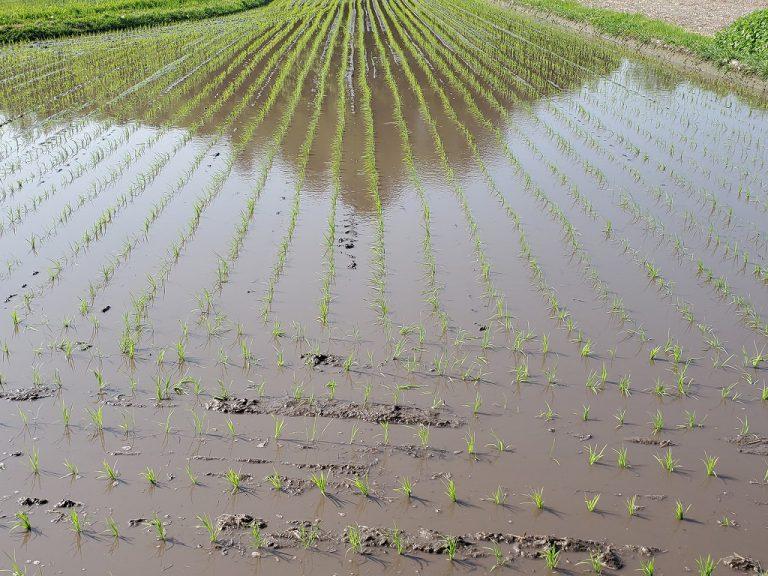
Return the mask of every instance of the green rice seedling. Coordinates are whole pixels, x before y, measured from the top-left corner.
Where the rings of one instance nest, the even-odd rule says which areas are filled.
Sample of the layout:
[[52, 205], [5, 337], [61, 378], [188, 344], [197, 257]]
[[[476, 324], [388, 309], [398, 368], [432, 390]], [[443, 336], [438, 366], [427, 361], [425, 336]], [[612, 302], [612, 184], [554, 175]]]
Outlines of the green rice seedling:
[[630, 517], [636, 516], [639, 510], [637, 503], [637, 497], [638, 496], [634, 495], [626, 500], [626, 508], [627, 512]]
[[71, 420], [71, 407], [67, 406], [62, 400], [61, 406], [62, 422], [65, 429], [69, 428]]
[[413, 486], [411, 480], [407, 477], [402, 477], [399, 482], [399, 486], [393, 490], [400, 493], [407, 498], [411, 498]]
[[285, 418], [278, 418], [273, 415], [274, 429], [273, 436], [275, 440], [279, 440], [281, 438], [283, 429], [285, 424]]
[[538, 416], [548, 422], [553, 420], [557, 415], [550, 406], [548, 402], [545, 402], [546, 406], [546, 410], [542, 411]]
[[363, 537], [362, 532], [359, 526], [353, 526], [351, 525], [346, 527], [346, 537], [350, 547], [347, 549], [347, 553], [351, 552], [361, 554], [363, 551]]
[[226, 422], [227, 428], [231, 438], [232, 439], [234, 440], [237, 436], [234, 422], [229, 418], [228, 418]]
[[149, 521], [149, 525], [154, 529], [155, 533], [157, 539], [163, 542], [167, 541], [167, 532], [166, 528], [164, 524], [156, 512], [153, 516]]
[[335, 392], [337, 385], [335, 381], [336, 380], [331, 380], [326, 384], [326, 388], [328, 389], [328, 398], [329, 400], [333, 400], [335, 396]]
[[387, 421], [383, 421], [379, 423], [382, 430], [382, 442], [385, 446], [389, 443], [390, 423]]
[[476, 392], [476, 395], [472, 405], [472, 413], [474, 417], [477, 417], [482, 405], [482, 400], [478, 390], [478, 392]]
[[319, 528], [315, 525], [308, 527], [303, 524], [299, 528], [299, 539], [302, 545], [305, 549], [309, 549], [311, 547], [315, 544], [319, 537]]
[[452, 502], [457, 503], [457, 492], [455, 483], [453, 479], [450, 479], [446, 482], [445, 480], [443, 483], [446, 489], [445, 493], [449, 498]]
[[393, 528], [390, 532], [390, 537], [392, 544], [396, 550], [399, 556], [405, 554], [406, 546], [402, 531], [398, 529], [396, 523]]
[[155, 472], [151, 467], [147, 467], [144, 471], [138, 474], [143, 477], [148, 483], [150, 486], [154, 487], [158, 485], [157, 477]]
[[652, 348], [649, 353], [649, 362], [654, 363], [658, 356], [658, 355], [661, 351], [661, 346], [657, 346], [653, 348]]
[[495, 448], [499, 452], [505, 452], [508, 448], [505, 442], [492, 431], [491, 430], [491, 435], [494, 440], [493, 442], [486, 445], [486, 446]]
[[254, 522], [251, 527], [250, 534], [250, 543], [252, 548], [256, 549], [260, 549], [264, 544], [264, 537], [259, 526], [258, 522]]
[[614, 451], [616, 454], [616, 459], [617, 467], [621, 469], [625, 469], [629, 468], [628, 450], [624, 447], [623, 447], [617, 450], [615, 448]]
[[631, 395], [631, 375], [625, 375], [620, 378], [618, 385], [619, 390], [622, 396], [627, 397]]
[[655, 558], [651, 558], [646, 561], [641, 560], [641, 567], [639, 570], [643, 576], [655, 576]]
[[266, 479], [272, 486], [274, 490], [278, 491], [282, 491], [283, 481], [282, 477], [278, 474], [276, 470], [273, 470], [273, 473], [267, 476]]
[[548, 354], [550, 348], [549, 339], [549, 335], [547, 334], [543, 334], [541, 340], [541, 352], [544, 357]]
[[323, 496], [327, 496], [328, 480], [328, 476], [322, 471], [317, 473], [313, 473], [310, 479], [313, 484], [318, 488]]
[[616, 428], [620, 428], [624, 426], [625, 422], [626, 414], [626, 409], [621, 408], [617, 410], [617, 411], [614, 415], [614, 419], [617, 421]]
[[367, 497], [370, 495], [370, 488], [367, 474], [362, 478], [356, 475], [352, 483], [362, 496]]
[[723, 516], [723, 518], [717, 521], [720, 526], [727, 527], [732, 527], [736, 525], [734, 521], [727, 516]]
[[588, 560], [583, 562], [579, 562], [578, 565], [583, 563], [588, 565], [593, 573], [598, 575], [602, 574], [605, 567], [600, 554], [595, 552], [591, 552]]
[[738, 419], [741, 425], [739, 430], [739, 434], [742, 436], [746, 436], [749, 434], [750, 428], [749, 421], [747, 417], [745, 416], [743, 420], [739, 417]]
[[86, 411], [97, 433], [102, 432], [104, 427], [103, 414], [103, 409], [100, 405], [97, 410], [86, 408]]
[[716, 562], [712, 559], [710, 555], [707, 555], [707, 557], [698, 557], [696, 561], [697, 569], [699, 576], [711, 576], [714, 572], [716, 566]]
[[489, 500], [497, 505], [502, 505], [506, 504], [507, 499], [507, 495], [504, 491], [500, 485], [490, 494]]
[[657, 410], [653, 417], [650, 423], [652, 427], [652, 431], [654, 435], [660, 433], [664, 428], [665, 423], [663, 414], [661, 410], [657, 408]]
[[445, 553], [450, 561], [454, 560], [456, 556], [458, 547], [458, 539], [453, 536], [446, 536], [444, 542]]
[[65, 459], [64, 465], [68, 472], [67, 476], [74, 478], [79, 478], [79, 471], [77, 466], [73, 463]]
[[705, 451], [705, 457], [702, 461], [704, 462], [707, 476], [717, 476], [716, 469], [717, 464], [719, 459], [718, 457], [710, 456]]
[[668, 395], [666, 386], [660, 378], [657, 378], [653, 390], [654, 394], [659, 397], [662, 398]]
[[114, 466], [109, 464], [105, 459], [102, 464], [102, 470], [98, 478], [110, 480], [112, 482], [117, 482], [119, 479], [119, 472], [116, 467], [116, 463]]
[[586, 447], [588, 452], [588, 460], [590, 467], [597, 463], [603, 458], [607, 445], [604, 445], [603, 448], [598, 451], [597, 445], [593, 446], [595, 447], [589, 446]]
[[120, 537], [119, 527], [116, 521], [109, 515], [105, 520], [105, 524], [106, 528], [105, 532], [111, 535], [117, 541]]
[[689, 510], [691, 506], [685, 507], [683, 503], [678, 499], [675, 503], [674, 515], [677, 520], [680, 521], [684, 520], [686, 514]]
[[191, 485], [195, 486], [199, 484], [199, 480], [198, 477], [191, 468], [191, 467], [188, 463], [185, 467], [185, 472], [189, 480]]
[[417, 436], [423, 449], [427, 448], [429, 444], [430, 427], [423, 424], [419, 424], [417, 428]]
[[343, 370], [346, 372], [350, 372], [355, 363], [355, 356], [354, 352], [351, 352], [345, 359], [342, 365]]
[[590, 418], [590, 411], [591, 409], [589, 405], [583, 405], [582, 414], [581, 416], [583, 421], [587, 422]]
[[534, 504], [537, 509], [542, 510], [544, 507], [543, 488], [539, 488], [541, 489], [536, 489], [532, 490], [529, 494], [527, 494], [530, 503]]
[[677, 459], [673, 458], [670, 447], [669, 449], [668, 447], [666, 453], [662, 456], [654, 455], [654, 457], [659, 463], [665, 471], [669, 473], [673, 473], [677, 469], [679, 462]]
[[592, 345], [591, 340], [587, 340], [582, 347], [580, 351], [580, 354], [582, 358], [586, 358], [592, 355]]
[[72, 509], [70, 512], [70, 521], [72, 526], [72, 530], [79, 535], [83, 533], [86, 528], [85, 522], [80, 518], [76, 510]]
[[587, 498], [585, 495], [585, 504], [589, 512], [594, 512], [600, 498], [600, 494], [596, 494], [591, 498]]
[[21, 323], [21, 320], [16, 310], [11, 311], [11, 318], [14, 330], [18, 330], [19, 327]]
[[468, 431], [465, 435], [465, 441], [467, 454], [471, 456], [475, 455], [476, 451], [475, 446], [476, 441], [475, 438], [475, 433], [472, 431]]
[[209, 542], [214, 543], [217, 541], [220, 534], [220, 530], [211, 519], [207, 514], [203, 514], [197, 516], [198, 521], [202, 524], [198, 527], [203, 527], [207, 532], [209, 536]]
[[551, 543], [544, 551], [542, 555], [545, 561], [547, 567], [551, 572], [557, 569], [559, 563], [560, 551]]
[[33, 446], [32, 450], [28, 457], [29, 466], [32, 474], [36, 476], [40, 474], [40, 468], [39, 453], [37, 447]]
[[238, 492], [242, 489], [242, 477], [240, 473], [231, 468], [225, 473], [225, 478], [228, 482], [230, 486], [230, 493], [234, 494]]
[[24, 511], [20, 511], [15, 514], [16, 521], [13, 524], [11, 530], [19, 530], [23, 532], [32, 532], [32, 527], [31, 522], [28, 514]]
[[18, 413], [22, 423], [23, 428], [27, 428], [29, 424], [29, 417], [27, 413], [21, 408], [19, 408]]

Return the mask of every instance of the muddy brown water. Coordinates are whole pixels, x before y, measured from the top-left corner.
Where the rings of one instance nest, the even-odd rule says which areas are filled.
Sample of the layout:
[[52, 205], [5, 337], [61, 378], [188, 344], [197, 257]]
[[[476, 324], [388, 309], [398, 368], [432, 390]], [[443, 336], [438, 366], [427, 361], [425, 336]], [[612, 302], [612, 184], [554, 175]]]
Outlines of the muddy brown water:
[[[764, 566], [768, 503], [766, 399], [768, 296], [768, 200], [765, 104], [556, 28], [477, 2], [275, 2], [265, 9], [204, 23], [5, 48], [2, 53], [0, 191], [2, 450], [0, 477], [0, 549], [30, 574], [227, 574], [548, 572], [546, 552], [559, 553], [556, 572], [571, 574], [591, 572], [590, 556], [608, 573], [633, 573], [653, 558], [658, 574], [698, 573], [697, 561], [710, 556], [718, 573]], [[223, 528], [212, 543], [198, 516], [205, 515]], [[350, 544], [350, 527], [363, 535], [362, 551]], [[320, 321], [325, 283], [329, 288], [326, 325]], [[105, 461], [120, 472], [116, 481], [103, 478]], [[322, 473], [328, 482], [325, 496], [311, 480]], [[155, 516], [165, 527], [165, 541], [149, 523]], [[713, 476], [705, 472], [706, 457], [718, 458]], [[29, 514], [30, 532], [19, 526], [18, 512]], [[405, 478], [413, 483], [411, 498], [398, 489]], [[368, 497], [355, 487], [355, 478], [368, 483]], [[544, 494], [541, 510], [531, 500], [538, 489]], [[669, 449], [674, 471], [660, 466]], [[234, 492], [226, 473], [242, 479]], [[73, 530], [72, 509], [85, 527]], [[623, 448], [630, 465], [616, 465]], [[599, 495], [591, 513], [584, 500]], [[90, 416], [101, 410], [103, 428]], [[278, 491], [267, 477], [281, 477]]]

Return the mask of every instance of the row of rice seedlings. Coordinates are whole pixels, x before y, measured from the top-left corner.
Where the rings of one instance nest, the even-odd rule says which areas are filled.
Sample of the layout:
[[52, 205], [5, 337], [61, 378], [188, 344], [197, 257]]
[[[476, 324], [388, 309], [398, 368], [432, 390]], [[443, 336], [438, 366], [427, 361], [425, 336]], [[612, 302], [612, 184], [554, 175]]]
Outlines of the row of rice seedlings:
[[[386, 56], [381, 42], [377, 42], [381, 64], [384, 70], [385, 79], [393, 99], [393, 112], [400, 139], [403, 163], [406, 173], [418, 196], [422, 209], [422, 223], [424, 230], [424, 237], [422, 243], [422, 254], [423, 264], [426, 274], [427, 288], [425, 294], [426, 299], [439, 323], [441, 335], [446, 335], [449, 325], [449, 317], [440, 301], [440, 290], [436, 278], [437, 266], [432, 243], [431, 226], [431, 213], [423, 183], [418, 173], [410, 140], [410, 134], [403, 113], [401, 99], [397, 83], [392, 72], [389, 60]], [[395, 358], [401, 354], [395, 353]]]
[[350, 56], [351, 30], [355, 23], [350, 15], [341, 41], [342, 45], [341, 49], [340, 64], [337, 73], [337, 98], [336, 102], [337, 116], [336, 128], [331, 145], [331, 161], [330, 170], [332, 186], [328, 219], [328, 228], [325, 234], [325, 269], [322, 282], [320, 299], [318, 303], [319, 313], [318, 319], [322, 326], [327, 326], [331, 297], [331, 288], [335, 279], [336, 216], [338, 200], [342, 186], [342, 176], [341, 172], [344, 137], [346, 126], [347, 104], [347, 76], [349, 72]]
[[[373, 112], [371, 103], [372, 93], [367, 81], [367, 76], [369, 71], [365, 43], [364, 13], [362, 0], [356, 0], [355, 8], [357, 17], [356, 50], [357, 62], [356, 71], [360, 105], [364, 126], [363, 170], [368, 181], [369, 192], [374, 201], [376, 213], [376, 228], [375, 237], [372, 247], [372, 273], [371, 282], [377, 294], [372, 303], [388, 338], [390, 331], [389, 307], [386, 295], [386, 254], [384, 236], [384, 225], [383, 212], [379, 188], [379, 176], [376, 164]], [[366, 1], [366, 6], [370, 16], [370, 4]]]
[[[84, 102], [80, 98], [74, 97], [63, 99], [59, 96], [56, 100], [57, 106], [62, 106], [68, 101], [74, 100], [73, 108], [58, 111], [52, 114], [43, 121], [47, 124], [53, 124], [59, 117], [82, 112], [89, 107], [107, 109], [107, 106], [131, 94], [149, 83], [159, 79], [176, 68], [178, 64], [188, 59], [192, 54], [179, 56], [158, 70], [156, 66], [163, 61], [163, 57], [155, 58], [148, 68], [156, 70], [154, 74], [147, 77], [141, 75], [137, 78], [131, 75], [143, 72], [144, 67], [136, 65], [139, 60], [153, 56], [160, 45], [155, 44], [151, 49], [139, 54], [127, 51], [120, 52], [121, 57], [126, 61], [122, 66], [115, 66], [103, 77], [97, 77], [99, 90], [104, 86], [113, 86], [119, 91], [116, 96], [112, 94], [94, 94], [93, 98]], [[69, 126], [60, 131], [59, 136], [63, 133], [71, 134], [78, 130], [77, 126], [85, 126], [88, 119], [80, 119], [76, 126]], [[205, 55], [208, 45], [214, 45], [218, 40], [212, 36], [207, 39], [206, 45], [200, 47], [199, 55]], [[30, 147], [28, 153], [37, 156], [48, 147], [44, 143], [42, 147], [38, 146]], [[227, 41], [233, 42], [238, 38], [230, 31], [222, 37]], [[21, 159], [17, 159], [14, 166], [14, 171], [23, 165]], [[64, 86], [70, 82], [73, 74], [68, 74], [68, 79], [63, 81]], [[139, 80], [134, 84], [123, 84], [127, 79], [133, 81]], [[28, 101], [39, 101], [39, 98], [27, 97]], [[55, 139], [47, 139], [51, 143], [55, 143]], [[134, 72], [126, 74], [126, 70]], [[86, 75], [91, 71], [85, 71]], [[71, 90], [64, 93], [68, 94]]]
[[[453, 79], [452, 84], [462, 93], [470, 111], [481, 124], [493, 132], [506, 157], [519, 175], [524, 178], [525, 190], [533, 194], [536, 199], [544, 204], [546, 211], [563, 227], [565, 242], [576, 256], [585, 276], [602, 301], [608, 305], [610, 312], [625, 324], [637, 325], [637, 321], [632, 318], [621, 301], [615, 298], [605, 282], [591, 263], [590, 257], [578, 239], [578, 233], [558, 204], [550, 199], [540, 186], [536, 184], [510, 149], [505, 138], [498, 128], [484, 117], [475, 104], [472, 96], [466, 88]], [[455, 56], [454, 52], [446, 47], [442, 50], [444, 57], [464, 80], [472, 86], [475, 91], [488, 101], [492, 108], [508, 121], [508, 125], [511, 120], [507, 111], [496, 99], [491, 92], [480, 85], [475, 77], [466, 69], [470, 63], [475, 71], [479, 73], [488, 84], [498, 90], [502, 84], [501, 79], [485, 67], [486, 58], [468, 60], [465, 56], [460, 62]], [[455, 36], [457, 42], [465, 43], [466, 39], [455, 31], [447, 30], [447, 24], [438, 22], [438, 26], [445, 24], [439, 45], [446, 46], [447, 39]], [[539, 158], [544, 156], [525, 133], [518, 130], [523, 140]], [[513, 91], [506, 89], [500, 89], [504, 94], [525, 107], [530, 107], [527, 103], [516, 98]], [[452, 74], [443, 67], [444, 74], [452, 79]], [[557, 170], [555, 165], [548, 161], [549, 168]], [[502, 198], [502, 203], [507, 202]]]
[[[265, 323], [269, 321], [275, 288], [282, 274], [294, 234], [300, 211], [301, 193], [304, 185], [308, 160], [315, 138], [325, 96], [327, 80], [341, 24], [342, 16], [340, 12], [324, 49], [323, 62], [315, 89], [315, 96], [311, 105], [312, 113], [306, 129], [306, 135], [300, 147], [296, 165], [296, 172], [292, 205], [286, 232], [278, 247], [276, 258], [267, 282], [267, 287], [263, 300], [261, 316]], [[344, 29], [349, 29], [347, 24]]]
[[[122, 104], [135, 106], [140, 99], [143, 104], [146, 99], [152, 103], [145, 115], [150, 118], [163, 108], [183, 97], [192, 89], [196, 81], [204, 78], [223, 61], [230, 60], [227, 68], [197, 91], [194, 95], [184, 100], [184, 104], [177, 109], [172, 116], [161, 123], [166, 126], [181, 123], [194, 107], [206, 97], [246, 58], [256, 45], [264, 42], [264, 37], [268, 37], [275, 27], [267, 26], [253, 38], [247, 35], [243, 36], [241, 41], [233, 45], [227, 45], [227, 51], [215, 50], [216, 58], [207, 58], [203, 64], [197, 64], [191, 73], [186, 73], [177, 78], [170, 77], [171, 85], [164, 87], [160, 82], [148, 89], [135, 92]], [[78, 178], [94, 168], [129, 139], [131, 134], [141, 126], [138, 122], [132, 121], [119, 132], [121, 138], [109, 141], [106, 153], [102, 146], [98, 146], [90, 155], [90, 160], [85, 164], [77, 160], [68, 164], [64, 181], [66, 185], [70, 185]], [[57, 157], [35, 173], [30, 174], [25, 181], [31, 182], [64, 163], [68, 159], [113, 124], [102, 121], [96, 134], [86, 134], [85, 143], [72, 149], [70, 143], [72, 139], [66, 141], [67, 154]], [[21, 181], [15, 182], [10, 191], [14, 194], [21, 189]], [[5, 196], [5, 188], [0, 193], [0, 204]], [[111, 110], [115, 107], [114, 103], [102, 106]], [[156, 142], [161, 134], [155, 134], [150, 138]], [[23, 212], [24, 208], [20, 206], [15, 212]], [[207, 110], [204, 115], [211, 117]], [[0, 223], [0, 233], [4, 227]], [[233, 52], [235, 57], [229, 58]]]
[[[175, 194], [187, 183], [206, 154], [222, 137], [227, 127], [233, 123], [237, 116], [244, 108], [258, 84], [254, 84], [248, 91], [248, 97], [231, 111], [230, 115], [221, 124], [217, 138], [211, 139], [207, 146], [199, 152], [193, 160], [190, 166], [169, 191], [164, 194], [160, 201], [151, 208], [147, 217], [144, 221], [141, 233], [133, 236], [132, 240], [126, 240], [120, 253], [111, 262], [101, 269], [103, 281], [97, 284], [91, 283], [88, 296], [83, 298], [92, 303], [98, 288], [103, 288], [114, 275], [116, 269], [120, 262], [129, 256], [133, 248], [141, 241], [147, 238], [149, 227], [156, 219]], [[229, 96], [247, 77], [251, 68], [247, 67], [235, 82], [231, 83], [214, 105], [209, 107], [206, 113], [197, 122], [196, 127], [200, 126], [227, 102]], [[175, 150], [165, 155], [166, 159], [170, 161], [170, 156], [188, 142], [192, 137], [191, 133], [187, 133], [177, 144]], [[278, 34], [271, 43], [273, 46], [284, 38]], [[252, 66], [256, 65], [261, 58], [254, 58]], [[223, 186], [224, 177], [218, 179]], [[144, 181], [140, 180], [145, 187]]]
[[[499, 129], [482, 114], [475, 104], [474, 98], [465, 85], [457, 79], [440, 56], [435, 51], [435, 46], [441, 44], [424, 39], [418, 22], [404, 17], [403, 22], [413, 22], [414, 26], [409, 29], [419, 44], [430, 56], [430, 62], [436, 65], [446, 79], [462, 96], [469, 110], [479, 123], [492, 131], [513, 166], [519, 171], [523, 171], [521, 164], [512, 153]], [[608, 289], [595, 269], [591, 266], [588, 256], [578, 240], [578, 234], [557, 204], [551, 201], [541, 189], [537, 188], [535, 195], [545, 204], [547, 211], [561, 223], [572, 249], [584, 267], [585, 273], [595, 288], [599, 288], [605, 300], [608, 300]], [[491, 189], [496, 193], [506, 212], [513, 220], [522, 237], [521, 244], [528, 246], [521, 225], [519, 217], [497, 187]], [[474, 88], [481, 94], [487, 94], [472, 76], [461, 65], [450, 50], [445, 49], [445, 59], [450, 60], [453, 67], [463, 72], [463, 76], [471, 79]], [[507, 111], [490, 95], [488, 99], [492, 105], [497, 104], [494, 108], [502, 111], [502, 116], [508, 118]], [[556, 297], [553, 290], [544, 283], [540, 286], [546, 290], [545, 294], [550, 302]], [[621, 317], [627, 321], [632, 320], [624, 309]], [[531, 182], [530, 178], [526, 173], [526, 183]], [[462, 60], [467, 61], [467, 56]], [[538, 273], [534, 276], [541, 277]], [[530, 248], [523, 253], [529, 252]]]
[[[712, 331], [708, 328], [710, 327], [702, 326], [702, 330], [707, 333], [711, 332]], [[682, 309], [683, 308], [689, 310], [690, 307], [679, 304], [678, 307]]]
[[[468, 203], [463, 187], [456, 177], [455, 172], [451, 166], [435, 121], [430, 111], [421, 88], [400, 47], [395, 41], [392, 32], [381, 14], [379, 5], [375, 4], [374, 9], [379, 25], [387, 36], [388, 44], [397, 56], [402, 71], [406, 76], [408, 83], [418, 102], [420, 113], [427, 127], [440, 163], [441, 168], [451, 189], [456, 197], [466, 221], [476, 257], [480, 267], [480, 279], [485, 288], [484, 296], [497, 305], [496, 321], [502, 324], [509, 321], [503, 297], [496, 288], [491, 277], [491, 266], [483, 248], [483, 244], [479, 234], [478, 227]], [[385, 53], [378, 32], [378, 26], [372, 26], [375, 41], [383, 58]]]
[[[287, 107], [273, 136], [273, 142], [267, 152], [260, 177], [244, 211], [231, 246], [229, 259], [220, 259], [218, 265], [219, 271], [224, 266], [225, 275], [229, 273], [230, 261], [234, 261], [240, 254], [239, 247], [244, 239], [248, 229], [256, 202], [263, 188], [269, 169], [287, 130], [301, 95], [303, 84], [319, 47], [320, 43], [331, 22], [328, 16], [311, 46], [309, 56], [298, 76], [291, 102]], [[300, 36], [296, 46], [289, 54], [288, 58], [281, 68], [259, 113], [241, 133], [241, 138], [228, 162], [231, 169], [238, 152], [252, 136], [257, 126], [274, 104], [304, 47], [317, 31], [324, 19], [315, 17], [311, 27]], [[167, 280], [173, 264], [178, 260], [177, 252], [174, 248], [155, 274], [151, 275], [148, 287], [134, 300], [133, 331], [137, 339], [141, 333], [140, 329], [144, 322], [149, 305], [159, 293], [159, 289]], [[189, 241], [199, 225], [199, 213], [196, 212], [185, 231], [181, 235], [176, 245], [179, 255], [184, 245]], [[218, 179], [223, 184], [223, 176]]]
[[[464, 135], [476, 161], [480, 166], [492, 192], [498, 197], [503, 198], [501, 193], [490, 174], [485, 167], [480, 156], [474, 137], [458, 118], [445, 93], [427, 71], [428, 65], [423, 57], [412, 50], [415, 59], [419, 62], [431, 85], [438, 94], [443, 104], [443, 108], [451, 120]], [[540, 267], [532, 254], [518, 216], [508, 203], [504, 202], [507, 214], [512, 216], [520, 235], [523, 257], [529, 262], [538, 288], [551, 296], [555, 295], [554, 291], [546, 284]], [[584, 340], [580, 330], [576, 341], [580, 348], [582, 357], [592, 354], [590, 340]], [[447, 74], [452, 86], [464, 88], [454, 80], [455, 78], [439, 59], [435, 58], [431, 61], [436, 63], [441, 70]], [[430, 44], [427, 40], [426, 42], [419, 42], [428, 52]], [[570, 332], [573, 328], [573, 321], [564, 323]], [[393, 18], [394, 25], [398, 27], [398, 18]], [[469, 103], [473, 104], [470, 96]], [[436, 56], [433, 51], [432, 55]]]
[[[134, 234], [124, 241], [120, 252], [101, 271], [103, 277], [100, 282], [90, 282], [88, 295], [80, 299], [92, 303], [99, 289], [103, 289], [113, 277], [120, 263], [126, 261], [135, 247], [142, 241], [146, 240], [151, 226], [178, 191], [188, 184], [199, 165], [211, 149], [223, 138], [226, 131], [235, 122], [264, 80], [274, 69], [274, 64], [291, 44], [291, 39], [298, 37], [300, 29], [296, 29], [286, 40], [287, 28], [284, 33], [278, 34], [265, 46], [265, 50], [255, 54], [247, 66], [243, 68], [238, 76], [229, 83], [217, 101], [217, 105], [209, 107], [204, 121], [224, 105], [238, 87], [242, 85], [249, 76], [253, 68], [260, 63], [268, 50], [282, 42], [284, 49], [276, 53], [272, 66], [268, 64], [257, 79], [251, 83], [244, 96], [219, 125], [216, 137], [210, 140], [209, 144], [196, 155], [192, 162], [170, 190], [163, 195], [160, 200], [153, 205], [143, 223], [141, 231]], [[211, 178], [213, 183], [208, 189], [208, 193], [195, 202], [195, 219], [199, 221], [204, 210], [224, 183], [233, 165], [233, 157], [229, 157], [225, 162], [225, 166]]]

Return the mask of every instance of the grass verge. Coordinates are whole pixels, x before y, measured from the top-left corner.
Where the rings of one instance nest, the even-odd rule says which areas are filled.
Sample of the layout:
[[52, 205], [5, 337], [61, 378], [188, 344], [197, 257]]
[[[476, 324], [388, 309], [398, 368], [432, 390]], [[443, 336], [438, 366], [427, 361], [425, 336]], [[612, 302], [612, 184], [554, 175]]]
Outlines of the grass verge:
[[148, 26], [227, 15], [267, 4], [270, 0], [55, 0], [0, 0], [0, 44], [28, 40], [39, 40], [81, 34]]
[[599, 32], [622, 38], [627, 38], [644, 43], [660, 43], [669, 47], [680, 48], [709, 61], [724, 64], [737, 60], [739, 69], [768, 77], [768, 51], [760, 48], [768, 36], [768, 10], [760, 10], [739, 19], [713, 37], [706, 36], [692, 32], [670, 23], [649, 18], [641, 14], [620, 12], [608, 9], [589, 7], [572, 0], [501, 0], [508, 7], [520, 6], [547, 13], [572, 21], [586, 23]]

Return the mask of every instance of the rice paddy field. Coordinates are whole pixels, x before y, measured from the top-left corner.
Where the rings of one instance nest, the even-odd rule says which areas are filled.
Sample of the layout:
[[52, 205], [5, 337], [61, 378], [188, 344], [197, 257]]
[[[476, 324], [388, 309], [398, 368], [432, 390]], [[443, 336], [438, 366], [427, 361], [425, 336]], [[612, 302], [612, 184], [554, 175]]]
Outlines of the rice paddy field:
[[0, 567], [14, 574], [462, 574], [466, 573], [759, 574], [768, 564], [768, 159], [766, 102], [575, 33], [478, 0], [276, 0], [266, 7], [216, 19], [6, 47], [0, 49], [0, 423]]

